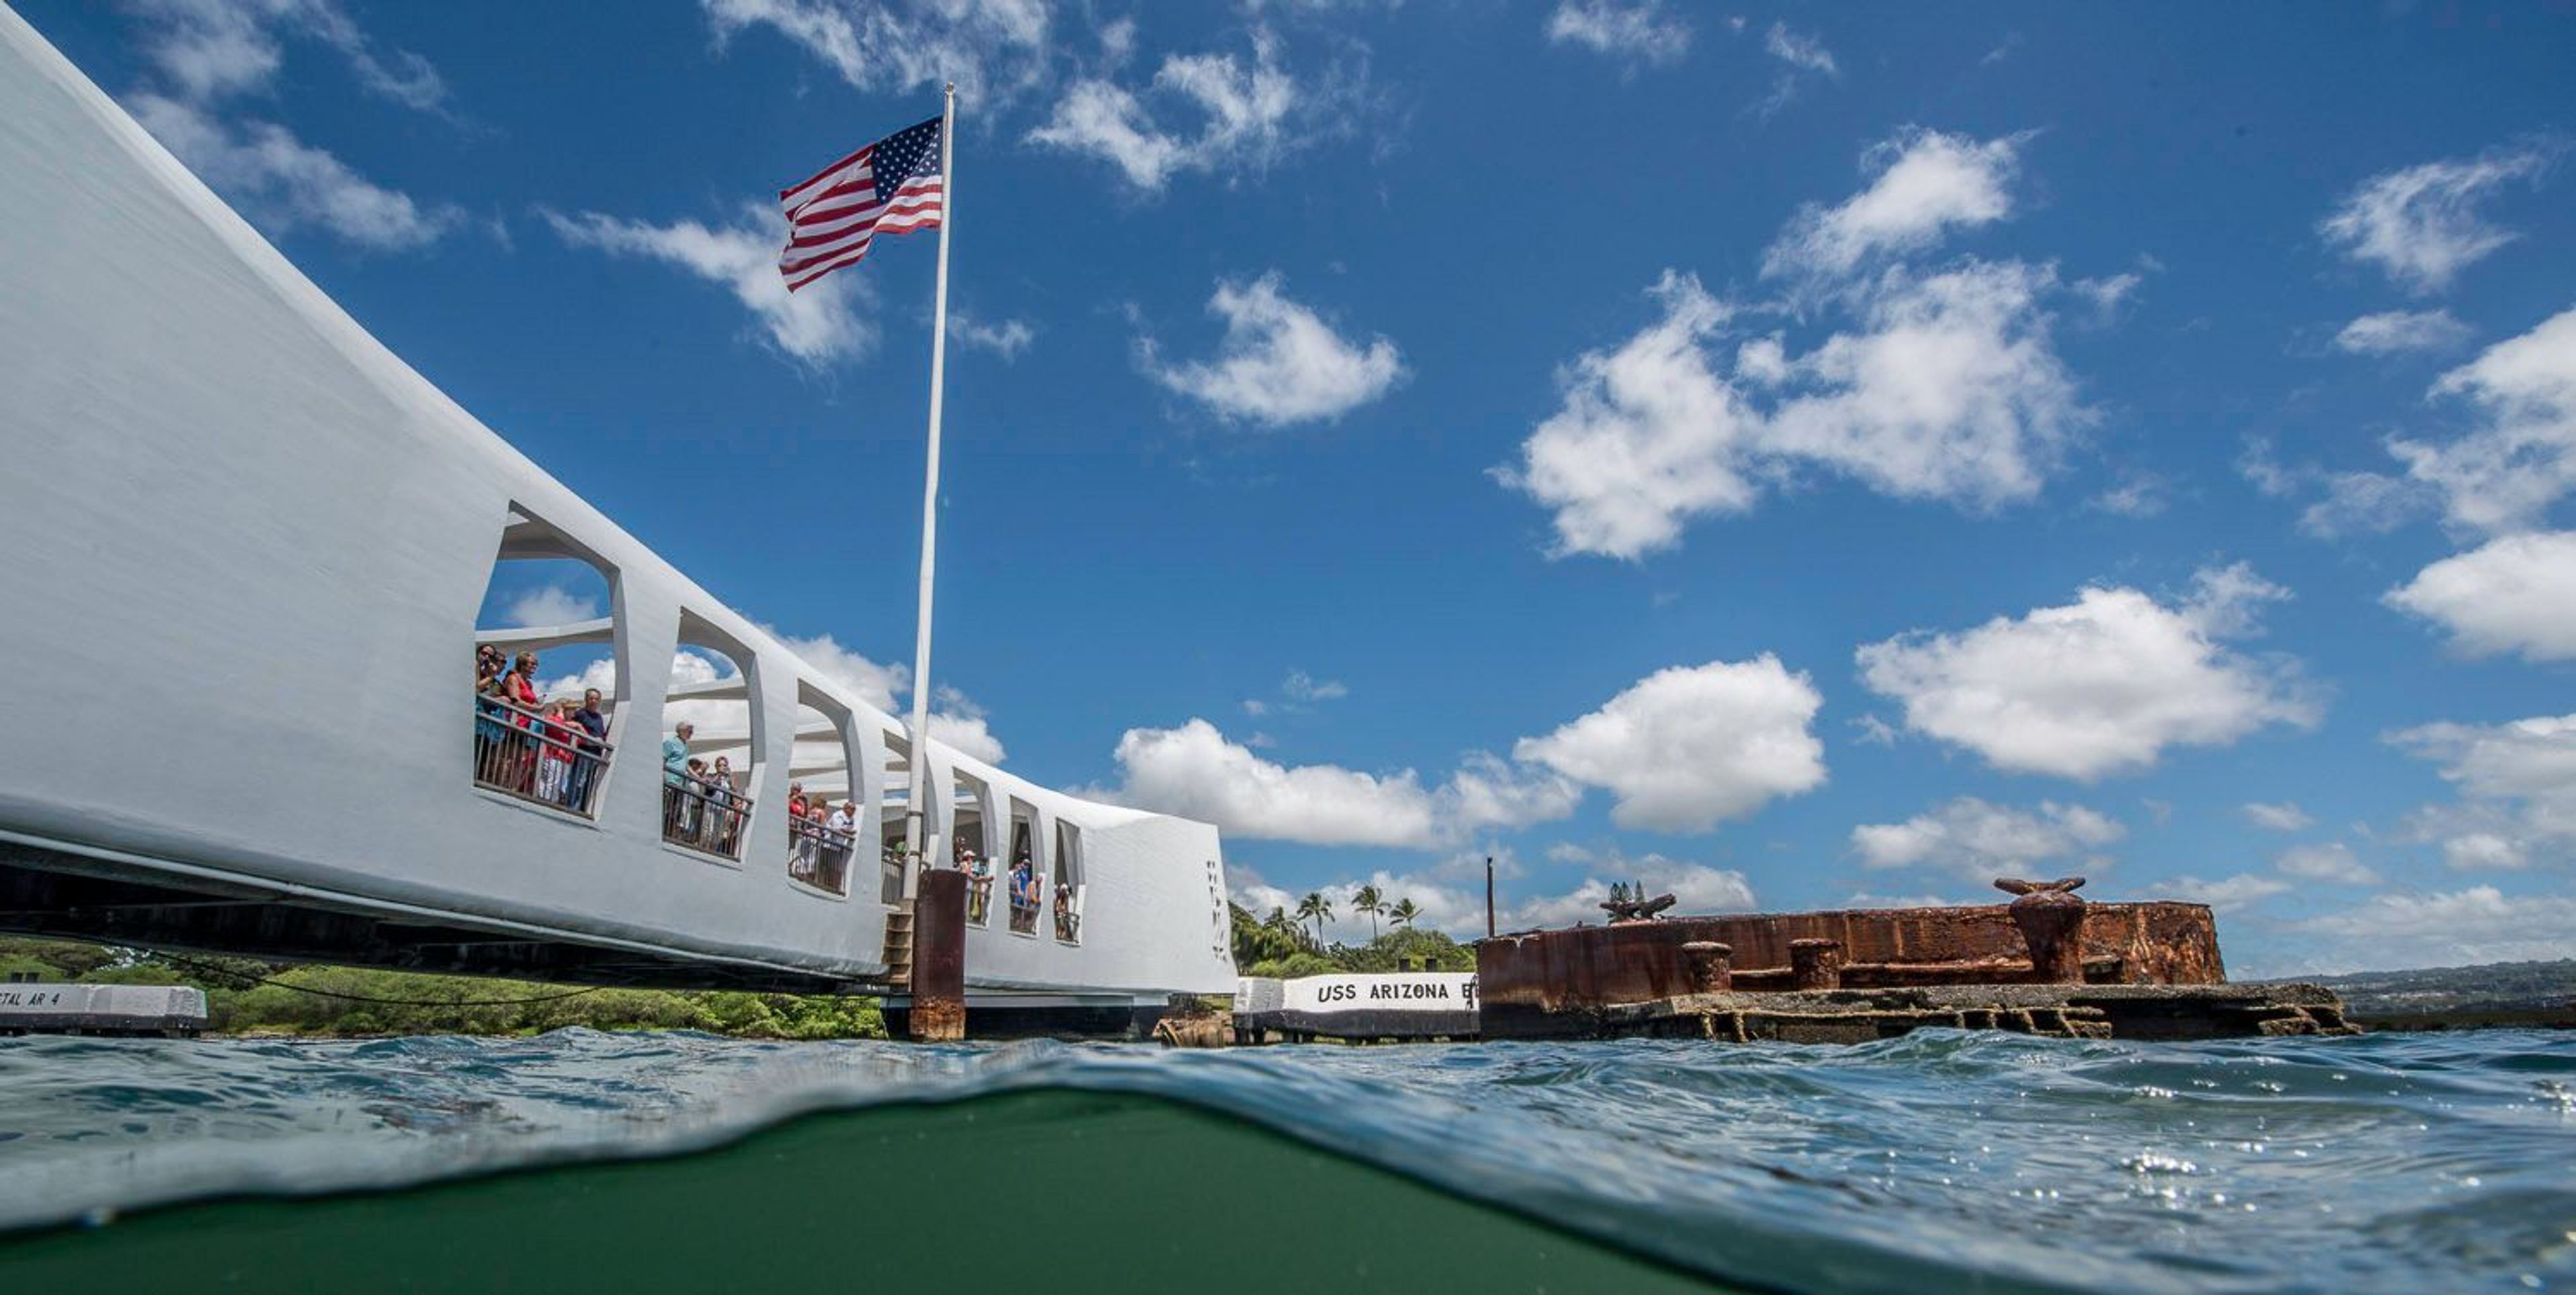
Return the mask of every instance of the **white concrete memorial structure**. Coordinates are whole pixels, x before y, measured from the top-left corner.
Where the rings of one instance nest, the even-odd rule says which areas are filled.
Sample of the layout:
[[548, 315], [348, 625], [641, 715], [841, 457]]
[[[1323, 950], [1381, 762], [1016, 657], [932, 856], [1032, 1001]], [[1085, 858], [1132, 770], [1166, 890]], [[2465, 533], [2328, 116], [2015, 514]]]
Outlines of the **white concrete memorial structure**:
[[[1127, 1009], [1234, 988], [1220, 838], [1212, 826], [1062, 795], [937, 743], [914, 759], [901, 725], [671, 567], [451, 401], [366, 332], [16, 15], [0, 7], [0, 572], [0, 658], [10, 674], [0, 786], [0, 925], [145, 944], [609, 983], [900, 989], [912, 877], [879, 868], [882, 831], [918, 796], [939, 845], [970, 828], [992, 869], [985, 922], [967, 929], [969, 1007]], [[563, 780], [522, 716], [478, 720], [468, 666], [495, 558], [578, 559], [604, 578], [611, 614], [590, 623], [480, 635], [505, 650], [589, 643], [616, 661], [610, 730]], [[691, 696], [739, 701], [749, 731], [705, 737], [740, 756], [723, 796], [666, 797], [664, 702]], [[830, 747], [858, 826], [794, 855], [784, 806], [800, 752]], [[674, 651], [685, 643], [723, 653], [740, 677], [694, 690], [670, 688]], [[1039, 893], [1034, 921], [1008, 921], [1009, 864], [1025, 848]], [[912, 469], [851, 483], [851, 518]]]

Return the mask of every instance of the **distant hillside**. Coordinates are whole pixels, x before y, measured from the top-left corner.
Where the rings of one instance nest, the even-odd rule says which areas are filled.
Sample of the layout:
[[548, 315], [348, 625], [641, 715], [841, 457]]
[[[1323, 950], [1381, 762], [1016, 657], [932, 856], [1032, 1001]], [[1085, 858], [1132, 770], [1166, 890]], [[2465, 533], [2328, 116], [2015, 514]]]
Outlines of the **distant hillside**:
[[2361, 1025], [2383, 1029], [2434, 1029], [2491, 1026], [2538, 1026], [2576, 1029], [2576, 958], [2550, 961], [2283, 978], [2325, 985], [2344, 998], [2349, 1016]]

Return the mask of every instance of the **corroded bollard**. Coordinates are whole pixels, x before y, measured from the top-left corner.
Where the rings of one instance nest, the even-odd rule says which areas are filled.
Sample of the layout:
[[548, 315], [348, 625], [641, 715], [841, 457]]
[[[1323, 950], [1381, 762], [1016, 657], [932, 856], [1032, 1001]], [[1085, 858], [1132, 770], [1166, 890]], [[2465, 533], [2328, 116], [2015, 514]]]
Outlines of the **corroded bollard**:
[[1694, 941], [1682, 944], [1681, 951], [1691, 993], [1701, 994], [1722, 993], [1731, 990], [1731, 946], [1723, 943], [1704, 941]]
[[1844, 956], [1842, 942], [1831, 939], [1810, 938], [1790, 941], [1792, 988], [1798, 990], [1823, 990], [1840, 989]]
[[2083, 984], [2081, 928], [2087, 903], [2072, 892], [2086, 881], [2079, 875], [2045, 883], [1999, 877], [1994, 884], [1999, 889], [2018, 896], [2008, 907], [2009, 915], [2022, 934], [2032, 962], [2035, 984]]

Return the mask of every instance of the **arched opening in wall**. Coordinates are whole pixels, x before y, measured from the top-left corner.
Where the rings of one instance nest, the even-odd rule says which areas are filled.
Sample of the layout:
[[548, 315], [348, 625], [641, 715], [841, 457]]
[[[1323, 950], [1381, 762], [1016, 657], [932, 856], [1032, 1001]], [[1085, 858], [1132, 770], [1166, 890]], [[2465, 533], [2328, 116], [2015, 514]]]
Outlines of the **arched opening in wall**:
[[1009, 930], [1018, 935], [1036, 936], [1045, 888], [1042, 862], [1035, 856], [1036, 828], [1033, 813], [1025, 824], [1019, 819], [1019, 808], [1015, 801], [1011, 863], [1008, 879]]
[[948, 851], [949, 862], [967, 876], [967, 920], [970, 925], [983, 925], [989, 918], [989, 894], [995, 862], [987, 845], [987, 800], [990, 788], [970, 775], [956, 774], [951, 781], [953, 821]]
[[1079, 943], [1084, 888], [1080, 830], [1072, 824], [1058, 821], [1055, 841], [1053, 921], [1056, 938], [1065, 943]]
[[620, 664], [622, 649], [621, 589], [613, 567], [568, 535], [513, 504], [503, 523], [492, 572], [476, 619], [472, 775], [477, 787], [582, 817], [595, 817], [614, 752], [626, 696]]
[[799, 707], [791, 754], [787, 870], [792, 879], [835, 895], [846, 895], [851, 861], [862, 832], [856, 782], [852, 775], [850, 714], [848, 710], [800, 679], [798, 686]]
[[754, 654], [723, 631], [684, 608], [663, 711], [663, 835], [666, 842], [729, 861], [741, 858], [742, 840], [758, 791], [759, 760], [763, 739], [756, 667]]
[[[1008, 861], [1008, 871], [1014, 875], [1032, 867], [1036, 829], [1036, 814], [1033, 807], [1015, 798], [1009, 801], [1009, 826], [1004, 858]], [[988, 875], [983, 881], [985, 917], [989, 918], [991, 879]], [[970, 914], [972, 913], [973, 885], [970, 881]]]
[[880, 901], [890, 906], [900, 903], [905, 897], [906, 857], [906, 816], [910, 802], [910, 742], [902, 730], [889, 726], [882, 731], [886, 753], [877, 831], [881, 864]]

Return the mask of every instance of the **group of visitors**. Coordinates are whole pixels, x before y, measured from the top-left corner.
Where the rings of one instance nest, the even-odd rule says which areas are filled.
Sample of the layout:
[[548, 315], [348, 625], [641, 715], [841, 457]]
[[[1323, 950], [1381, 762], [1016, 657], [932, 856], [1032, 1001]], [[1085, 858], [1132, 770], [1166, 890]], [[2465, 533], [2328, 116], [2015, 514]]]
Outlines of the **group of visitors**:
[[719, 756], [711, 763], [688, 752], [695, 725], [681, 720], [662, 744], [664, 772], [664, 839], [730, 857], [738, 857], [740, 831], [752, 808], [752, 801], [739, 790], [728, 757]]
[[521, 651], [513, 661], [495, 644], [479, 644], [476, 651], [475, 710], [475, 776], [478, 783], [528, 799], [586, 814], [608, 757], [609, 718], [602, 709], [599, 689], [587, 689], [578, 704], [569, 695], [544, 700], [536, 682], [540, 660], [534, 651]]
[[789, 792], [790, 876], [835, 891], [841, 890], [849, 858], [854, 848], [858, 816], [855, 803], [845, 799], [833, 806], [827, 797], [809, 797], [801, 783], [792, 783]]

